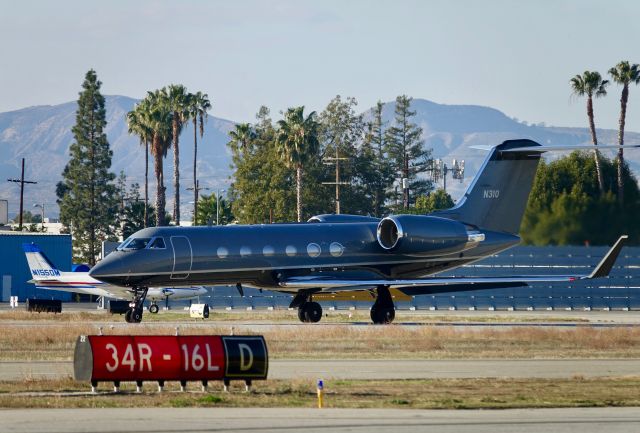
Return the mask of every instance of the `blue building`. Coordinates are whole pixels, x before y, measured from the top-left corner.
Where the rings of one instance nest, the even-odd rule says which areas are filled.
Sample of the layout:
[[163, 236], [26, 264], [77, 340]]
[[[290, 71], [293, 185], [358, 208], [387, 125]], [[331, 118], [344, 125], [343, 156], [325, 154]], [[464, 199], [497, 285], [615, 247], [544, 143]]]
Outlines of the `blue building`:
[[72, 294], [67, 292], [53, 291], [36, 289], [34, 285], [27, 282], [32, 278], [22, 247], [23, 243], [37, 243], [48, 257], [60, 271], [72, 271], [72, 240], [71, 235], [60, 235], [41, 233], [32, 233], [0, 231], [0, 282], [1, 286], [0, 301], [9, 302], [10, 296], [18, 296], [20, 302], [24, 302], [28, 298], [52, 299], [53, 298], [69, 302], [72, 298]]

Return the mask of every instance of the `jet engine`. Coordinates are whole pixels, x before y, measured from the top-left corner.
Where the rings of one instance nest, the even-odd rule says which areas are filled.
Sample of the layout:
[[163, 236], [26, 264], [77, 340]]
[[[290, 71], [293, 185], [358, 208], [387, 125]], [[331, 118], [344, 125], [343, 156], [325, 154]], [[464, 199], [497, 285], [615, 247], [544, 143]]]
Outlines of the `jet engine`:
[[412, 215], [395, 215], [384, 218], [380, 221], [377, 228], [377, 241], [383, 249], [398, 254], [405, 254], [411, 256], [435, 256], [458, 253], [474, 247], [484, 240], [484, 234], [473, 231], [468, 231], [466, 226], [459, 222], [439, 217]]

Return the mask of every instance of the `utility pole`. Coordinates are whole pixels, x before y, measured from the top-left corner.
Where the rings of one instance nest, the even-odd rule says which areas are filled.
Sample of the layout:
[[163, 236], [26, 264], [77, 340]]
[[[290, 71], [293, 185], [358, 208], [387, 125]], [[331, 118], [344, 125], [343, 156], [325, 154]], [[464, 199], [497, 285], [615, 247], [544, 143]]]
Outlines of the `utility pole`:
[[335, 185], [335, 196], [336, 210], [336, 214], [341, 214], [340, 203], [340, 185], [349, 185], [349, 182], [340, 182], [340, 160], [348, 160], [348, 158], [340, 158], [338, 146], [336, 144], [335, 149], [335, 157], [331, 158], [331, 157], [324, 158], [325, 164], [335, 164], [335, 182], [322, 182], [322, 184], [327, 185]]
[[22, 231], [23, 225], [23, 211], [24, 189], [24, 184], [38, 184], [34, 181], [25, 181], [24, 178], [25, 164], [25, 160], [23, 157], [22, 160], [21, 179], [6, 179], [10, 182], [20, 183], [20, 197], [19, 220], [19, 231]]
[[199, 187], [199, 180], [196, 180], [195, 183], [194, 187], [185, 188], [188, 190], [193, 190], [194, 192], [194, 212], [193, 225], [196, 225], [198, 202], [199, 194], [201, 190], [209, 190], [209, 188], [203, 187]]
[[216, 189], [216, 226], [220, 225], [219, 224], [219, 211], [220, 207], [219, 204], [220, 198], [220, 194], [221, 192], [225, 192], [225, 189], [218, 189], [220, 188]]

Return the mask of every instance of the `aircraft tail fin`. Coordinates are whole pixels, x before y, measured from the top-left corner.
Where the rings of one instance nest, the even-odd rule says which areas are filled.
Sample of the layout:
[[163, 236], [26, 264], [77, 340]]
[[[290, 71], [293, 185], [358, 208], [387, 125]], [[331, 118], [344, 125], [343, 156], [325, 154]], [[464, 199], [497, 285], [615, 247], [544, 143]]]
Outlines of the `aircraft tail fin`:
[[61, 273], [42, 251], [38, 245], [34, 243], [24, 243], [23, 247], [32, 276], [34, 281], [50, 280], [53, 277], [60, 277]]
[[[487, 156], [481, 168], [463, 196], [453, 208], [435, 212], [431, 215], [449, 218], [487, 230], [518, 234], [519, 230], [542, 152], [532, 149], [540, 145], [532, 140], [524, 139], [508, 140], [497, 146], [493, 147]], [[524, 148], [520, 152], [517, 148]]]

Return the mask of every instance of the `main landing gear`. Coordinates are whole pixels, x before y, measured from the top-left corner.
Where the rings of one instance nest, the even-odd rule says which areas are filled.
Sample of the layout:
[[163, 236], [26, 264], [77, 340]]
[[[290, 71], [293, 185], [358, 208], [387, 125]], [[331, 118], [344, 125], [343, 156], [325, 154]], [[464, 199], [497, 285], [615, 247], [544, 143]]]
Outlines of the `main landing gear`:
[[151, 314], [157, 314], [159, 311], [159, 307], [156, 302], [152, 302], [149, 306], [148, 309]]
[[[388, 324], [392, 323], [395, 317], [395, 306], [391, 295], [388, 286], [378, 286], [376, 290], [377, 296], [375, 301], [371, 309], [370, 314], [371, 319], [374, 324]], [[313, 291], [300, 291], [294, 298], [289, 308], [298, 308], [298, 317], [301, 322], [306, 323], [315, 323], [320, 321], [322, 317], [322, 308], [319, 303], [312, 301]]]
[[395, 317], [395, 308], [388, 286], [377, 286], [377, 295], [376, 300], [371, 309], [370, 314], [371, 319], [374, 324], [391, 324]]
[[125, 319], [127, 323], [140, 323], [142, 319], [143, 315], [143, 305], [149, 289], [145, 287], [141, 288], [133, 287], [134, 297], [133, 302], [129, 303], [131, 308], [125, 313]]
[[322, 308], [320, 304], [312, 300], [312, 291], [299, 291], [290, 304], [290, 308], [298, 307], [298, 317], [301, 322], [306, 323], [316, 323], [320, 321], [322, 317]]
[[302, 322], [307, 323], [316, 323], [320, 321], [322, 317], [322, 308], [320, 304], [312, 301], [308, 301], [303, 303], [302, 305], [298, 307], [298, 317]]

